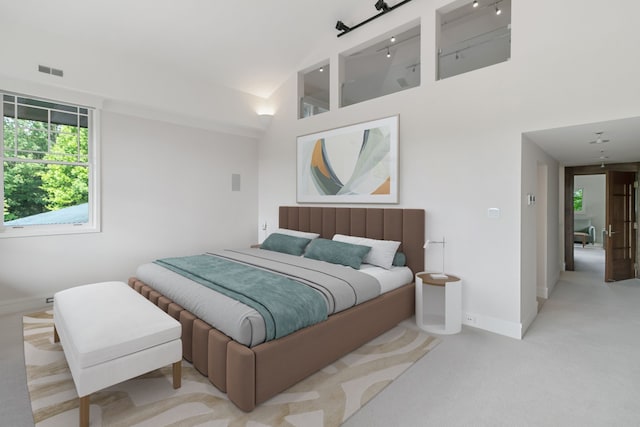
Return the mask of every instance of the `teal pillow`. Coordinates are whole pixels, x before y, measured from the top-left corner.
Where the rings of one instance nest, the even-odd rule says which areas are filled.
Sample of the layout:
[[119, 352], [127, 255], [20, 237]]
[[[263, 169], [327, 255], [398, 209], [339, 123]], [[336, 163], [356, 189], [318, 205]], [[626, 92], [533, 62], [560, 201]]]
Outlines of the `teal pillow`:
[[355, 269], [359, 269], [365, 256], [369, 253], [372, 247], [353, 244], [326, 239], [318, 238], [312, 241], [307, 248], [304, 257], [328, 262], [335, 264], [339, 264], [351, 267]]
[[299, 256], [303, 254], [311, 239], [276, 233], [271, 233], [259, 247], [263, 249]]
[[399, 251], [395, 253], [394, 258], [392, 264], [393, 266], [397, 266], [402, 267], [406, 266], [406, 255], [402, 252]]

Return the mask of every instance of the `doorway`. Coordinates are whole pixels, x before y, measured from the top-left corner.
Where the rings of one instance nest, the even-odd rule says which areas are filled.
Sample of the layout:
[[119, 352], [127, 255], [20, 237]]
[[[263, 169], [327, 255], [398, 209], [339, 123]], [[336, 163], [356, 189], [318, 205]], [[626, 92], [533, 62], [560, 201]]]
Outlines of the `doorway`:
[[573, 208], [574, 209], [573, 236], [573, 242], [575, 266], [575, 271], [587, 271], [603, 278], [605, 270], [605, 261], [604, 244], [606, 237], [603, 233], [605, 228], [606, 204], [606, 173], [574, 176]]
[[[579, 238], [581, 243], [588, 239], [597, 242], [598, 234], [602, 237], [602, 244], [605, 256], [605, 270], [603, 278], [606, 282], [638, 277], [638, 267], [637, 240], [638, 228], [637, 221], [638, 205], [637, 190], [638, 172], [640, 168], [639, 163], [627, 163], [602, 166], [582, 166], [565, 168], [565, 187], [564, 208], [565, 230], [565, 268], [569, 271], [575, 271], [576, 265], [574, 242]], [[605, 174], [605, 216], [604, 225], [599, 231], [593, 223], [595, 211], [587, 212], [577, 212], [574, 203], [574, 197], [581, 192], [576, 183], [586, 182], [578, 177]], [[590, 222], [595, 229], [590, 233], [588, 228], [576, 230], [574, 224], [588, 227]]]

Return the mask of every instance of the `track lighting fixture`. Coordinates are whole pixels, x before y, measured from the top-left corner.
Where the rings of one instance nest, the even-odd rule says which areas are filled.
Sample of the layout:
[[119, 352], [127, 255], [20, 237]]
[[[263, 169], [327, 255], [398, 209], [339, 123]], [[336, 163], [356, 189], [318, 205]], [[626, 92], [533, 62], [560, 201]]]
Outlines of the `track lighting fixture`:
[[395, 43], [396, 42], [396, 38], [397, 37], [393, 36], [390, 38], [390, 42], [392, 43]]
[[341, 21], [337, 21], [335, 28], [339, 31], [341, 31], [345, 33], [351, 30], [351, 28], [346, 25]]
[[496, 3], [495, 10], [496, 15], [500, 15], [501, 14], [501, 10], [497, 5]]
[[377, 0], [374, 6], [375, 6], [376, 10], [381, 11], [381, 12], [363, 21], [358, 24], [351, 27], [346, 26], [342, 21], [337, 21], [335, 29], [342, 32], [336, 36], [340, 37], [349, 32], [377, 18], [378, 18], [411, 1], [412, 0], [404, 0], [395, 5], [391, 7], [383, 0]]
[[384, 14], [390, 10], [388, 5], [387, 4], [384, 0], [378, 0], [377, 2], [376, 0], [375, 6], [376, 10], [380, 11], [381, 9]]
[[391, 57], [390, 51], [388, 47], [387, 50], [386, 57], [389, 58]]
[[323, 66], [322, 68], [321, 66], [319, 69], [319, 73], [320, 71], [322, 73], [324, 70]]
[[407, 70], [411, 69], [414, 74], [416, 71], [416, 67], [417, 67], [421, 64], [419, 63], [415, 63], [407, 66], [406, 67]]
[[478, 6], [478, 1], [476, 0], [474, 0], [472, 6], [475, 8], [479, 7]]

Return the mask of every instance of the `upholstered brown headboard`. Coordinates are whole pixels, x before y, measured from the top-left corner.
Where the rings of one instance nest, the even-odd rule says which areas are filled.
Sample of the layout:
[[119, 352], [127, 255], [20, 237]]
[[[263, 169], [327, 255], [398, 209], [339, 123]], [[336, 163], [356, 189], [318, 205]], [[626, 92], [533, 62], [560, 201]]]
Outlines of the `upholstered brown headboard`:
[[424, 271], [424, 256], [425, 212], [421, 209], [408, 209], [317, 207], [296, 206], [292, 207], [279, 207], [279, 227], [284, 228], [318, 233], [324, 238], [331, 239], [335, 233], [377, 239], [401, 241], [400, 249], [407, 256], [407, 264], [414, 273]]

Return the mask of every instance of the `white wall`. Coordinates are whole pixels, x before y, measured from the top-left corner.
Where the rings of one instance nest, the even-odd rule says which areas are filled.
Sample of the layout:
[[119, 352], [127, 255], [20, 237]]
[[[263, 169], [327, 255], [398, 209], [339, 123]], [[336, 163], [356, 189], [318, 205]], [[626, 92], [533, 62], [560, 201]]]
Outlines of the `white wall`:
[[576, 219], [590, 219], [592, 224], [596, 230], [595, 237], [597, 243], [603, 244], [603, 236], [602, 231], [605, 227], [606, 189], [606, 179], [604, 174], [598, 175], [579, 175], [574, 177], [574, 189], [583, 188], [583, 212], [574, 214]]
[[[521, 229], [521, 297], [522, 329], [523, 334], [537, 315], [537, 297], [547, 298], [558, 281], [561, 269], [558, 241], [560, 234], [558, 215], [560, 208], [558, 192], [559, 186], [559, 163], [524, 135], [522, 139], [522, 171], [521, 212], [522, 216]], [[528, 194], [535, 196], [535, 201], [530, 204]]]
[[564, 240], [564, 228], [558, 218], [563, 211], [563, 204], [560, 203], [560, 184], [561, 180], [560, 169], [557, 162], [553, 161], [547, 157], [546, 163], [548, 171], [547, 188], [547, 202], [546, 221], [547, 225], [546, 244], [546, 256], [547, 274], [541, 291], [539, 288], [538, 296], [548, 298], [560, 278], [560, 274], [564, 267], [564, 252], [563, 248]]
[[[127, 280], [135, 271], [137, 265], [161, 257], [195, 254], [213, 249], [248, 246], [256, 241], [257, 195], [257, 143], [255, 139], [165, 123], [104, 111], [102, 115], [102, 232], [90, 234], [0, 239], [0, 312], [15, 311], [32, 306], [42, 306], [46, 297], [59, 290], [76, 285], [109, 280]], [[231, 176], [234, 172], [241, 175], [241, 192], [231, 192]]]
[[[400, 207], [425, 208], [427, 215], [426, 238], [447, 237], [447, 270], [463, 278], [463, 311], [475, 315], [478, 327], [519, 338], [531, 320], [536, 287], [535, 238], [533, 249], [522, 245], [521, 235], [531, 229], [531, 218], [523, 218], [523, 183], [537, 183], [537, 167], [522, 167], [538, 160], [524, 159], [522, 134], [529, 131], [640, 115], [640, 85], [635, 72], [640, 66], [640, 57], [628, 53], [635, 51], [639, 40], [633, 17], [640, 13], [640, 5], [632, 1], [616, 1], [616, 7], [605, 8], [575, 0], [559, 1], [514, 2], [512, 12], [512, 56], [510, 61], [440, 81], [435, 81], [435, 10], [449, 2], [418, 0], [339, 39], [327, 37], [321, 50], [311, 53], [300, 70], [330, 57], [333, 83], [337, 81], [339, 53], [369, 40], [389, 35], [393, 29], [420, 17], [422, 24], [422, 86], [341, 109], [337, 109], [338, 89], [332, 86], [332, 111], [306, 119], [296, 120], [296, 70], [292, 70], [291, 77], [270, 100], [278, 111], [267, 134], [260, 142], [259, 199], [259, 219], [276, 227], [278, 205], [296, 203], [296, 136], [396, 114], [400, 115]], [[550, 265], [558, 265], [558, 242], [550, 242], [549, 249]], [[557, 234], [557, 210], [549, 213], [548, 235]], [[487, 219], [487, 209], [496, 207], [502, 211], [500, 219]], [[427, 258], [427, 267], [437, 269], [440, 257]], [[550, 189], [549, 206], [559, 197]], [[548, 275], [555, 276], [559, 269], [549, 268]], [[556, 185], [550, 176], [549, 187]], [[533, 258], [524, 257], [532, 250]], [[549, 174], [556, 172], [551, 164]]]

